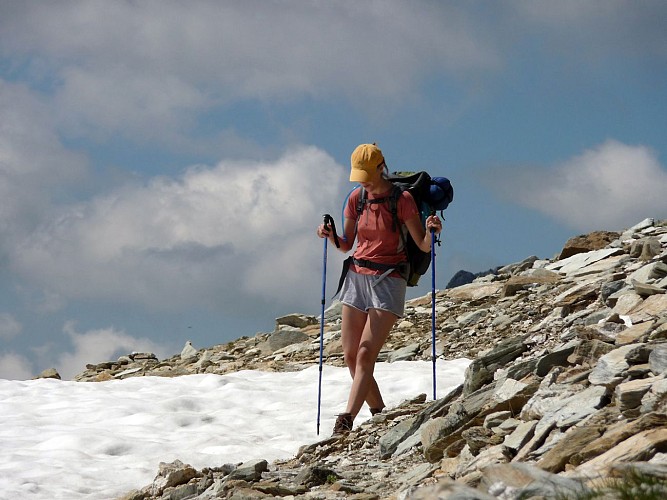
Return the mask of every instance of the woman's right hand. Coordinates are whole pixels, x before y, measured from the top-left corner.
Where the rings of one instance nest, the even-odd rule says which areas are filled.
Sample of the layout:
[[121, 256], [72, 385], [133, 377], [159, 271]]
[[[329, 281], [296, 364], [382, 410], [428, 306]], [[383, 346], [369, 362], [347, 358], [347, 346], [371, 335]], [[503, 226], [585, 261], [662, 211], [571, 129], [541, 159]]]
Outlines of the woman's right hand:
[[326, 227], [324, 224], [320, 224], [317, 229], [317, 235], [321, 238], [328, 238], [330, 235], [330, 228]]

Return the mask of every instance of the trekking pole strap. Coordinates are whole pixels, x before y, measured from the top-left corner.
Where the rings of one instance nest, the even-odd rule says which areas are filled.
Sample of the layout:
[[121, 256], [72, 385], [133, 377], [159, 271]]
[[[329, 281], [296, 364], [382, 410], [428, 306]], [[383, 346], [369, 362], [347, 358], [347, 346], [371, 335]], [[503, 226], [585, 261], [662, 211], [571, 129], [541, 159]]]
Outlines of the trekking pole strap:
[[333, 217], [329, 214], [324, 214], [324, 225], [325, 229], [330, 230], [332, 231], [334, 238], [334, 242], [337, 248], [340, 248], [340, 245]]

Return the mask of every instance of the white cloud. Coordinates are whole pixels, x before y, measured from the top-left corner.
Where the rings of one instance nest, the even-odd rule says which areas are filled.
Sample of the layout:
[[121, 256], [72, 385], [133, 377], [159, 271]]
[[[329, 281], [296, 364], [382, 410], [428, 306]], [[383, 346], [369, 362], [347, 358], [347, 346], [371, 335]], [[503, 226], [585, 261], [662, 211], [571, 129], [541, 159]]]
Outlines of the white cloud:
[[572, 228], [584, 231], [600, 229], [617, 229], [630, 226], [647, 217], [664, 217], [667, 212], [667, 172], [652, 150], [644, 146], [631, 146], [612, 140], [547, 170], [534, 168], [523, 170], [496, 172], [493, 178], [494, 187], [507, 198], [523, 205], [537, 210]]
[[73, 184], [85, 179], [87, 166], [84, 156], [64, 148], [54, 130], [54, 122], [47, 107], [41, 99], [23, 85], [11, 84], [0, 79], [0, 171], [0, 223], [1, 249], [11, 236], [30, 228], [40, 220], [44, 213], [50, 210], [51, 200]]
[[31, 364], [29, 360], [23, 356], [15, 353], [0, 353], [0, 379], [19, 380], [25, 380], [33, 377]]
[[89, 0], [85, 5], [69, 2], [19, 3], [4, 11], [0, 25], [0, 45], [16, 65], [29, 67], [33, 78], [50, 82], [60, 117], [75, 133], [113, 132], [152, 138], [156, 128], [162, 132], [178, 130], [194, 113], [208, 110], [213, 106], [246, 99], [300, 98], [306, 95], [328, 96], [341, 93], [364, 103], [368, 98], [403, 98], [423, 77], [444, 71], [462, 75], [498, 67], [497, 47], [483, 26], [458, 5], [439, 6], [426, 1], [417, 8], [402, 1], [370, 2], [222, 2], [212, 1], [184, 2], [112, 2]]
[[117, 68], [103, 68], [92, 70], [87, 68], [73, 67], [62, 70], [62, 76], [65, 83], [56, 96], [55, 104], [63, 123], [70, 132], [78, 136], [113, 131], [125, 131], [132, 135], [139, 132], [144, 139], [170, 138], [175, 137], [180, 129], [187, 128], [192, 122], [193, 111], [203, 110], [212, 101], [194, 86], [174, 74], [160, 75], [123, 67]]
[[543, 50], [550, 56], [558, 55], [615, 64], [620, 54], [640, 58], [665, 57], [664, 5], [657, 1], [639, 5], [622, 0], [603, 2], [517, 2], [479, 7], [451, 2], [405, 2], [398, 0], [355, 2], [260, 1], [228, 2], [213, 1], [181, 2], [172, 1], [114, 2], [91, 0], [84, 3], [61, 1], [4, 4], [0, 24], [0, 48], [14, 74], [48, 90], [58, 117], [72, 134], [106, 137], [113, 134], [161, 140], [165, 145], [179, 139], [200, 114], [224, 105], [249, 99], [269, 102], [316, 97], [346, 96], [355, 103], [381, 109], [413, 98], [419, 86], [447, 74], [450, 83], [472, 77], [468, 92], [479, 92], [479, 75], [502, 67], [521, 43], [533, 35], [543, 38]]
[[16, 320], [12, 314], [8, 313], [0, 313], [0, 339], [8, 340], [15, 337], [21, 333], [22, 329], [21, 323]]
[[576, 0], [562, 0], [557, 2], [544, 0], [528, 2], [513, 2], [509, 10], [514, 11], [517, 21], [517, 29], [523, 30], [527, 29], [540, 34], [552, 49], [563, 50], [569, 58], [585, 58], [589, 64], [599, 64], [602, 60], [616, 64], [619, 57], [628, 57], [648, 61], [655, 57], [664, 61], [667, 57], [667, 33], [664, 28], [664, 20], [667, 15], [667, 4], [661, 1], [635, 2], [628, 0], [609, 0], [594, 2], [583, 2]]
[[57, 369], [63, 379], [70, 379], [84, 370], [87, 363], [98, 363], [117, 359], [118, 355], [132, 352], [151, 352], [161, 359], [172, 353], [163, 352], [163, 348], [151, 340], [143, 338], [135, 338], [122, 331], [118, 331], [112, 327], [103, 329], [92, 330], [82, 333], [76, 332], [75, 323], [70, 321], [64, 325], [63, 331], [69, 338], [74, 348], [73, 352], [65, 352], [58, 357]]
[[62, 208], [49, 223], [45, 224], [15, 249], [12, 259], [13, 270], [34, 285], [66, 299], [111, 299], [160, 309], [199, 306], [234, 311], [254, 308], [256, 299], [263, 298], [276, 306], [294, 306], [309, 298], [318, 280], [320, 242], [314, 232], [324, 212], [338, 211], [346, 185], [344, 169], [325, 153], [315, 147], [301, 147], [288, 152], [274, 162], [224, 161], [213, 167], [198, 166], [189, 168], [180, 178], [156, 177], [146, 185], [127, 186], [96, 197], [88, 202]]

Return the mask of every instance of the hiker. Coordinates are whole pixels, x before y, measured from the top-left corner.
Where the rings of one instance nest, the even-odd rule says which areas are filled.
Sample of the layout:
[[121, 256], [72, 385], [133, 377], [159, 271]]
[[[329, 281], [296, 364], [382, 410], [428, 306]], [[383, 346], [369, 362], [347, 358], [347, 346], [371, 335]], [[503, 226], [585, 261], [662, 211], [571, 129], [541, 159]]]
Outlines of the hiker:
[[[403, 316], [406, 290], [405, 266], [406, 256], [400, 231], [393, 228], [393, 217], [388, 203], [382, 202], [392, 194], [393, 184], [387, 179], [388, 171], [383, 154], [375, 144], [362, 144], [355, 149], [351, 156], [350, 181], [358, 183], [365, 189], [367, 199], [361, 215], [356, 212], [361, 189], [353, 190], [344, 209], [343, 236], [338, 236], [341, 251], [346, 252], [352, 249], [356, 237], [358, 241], [353, 257], [345, 263], [349, 266], [340, 291], [342, 305], [342, 342], [345, 360], [353, 380], [345, 412], [337, 416], [333, 434], [345, 434], [352, 429], [353, 421], [366, 400], [372, 415], [381, 412], [385, 406], [381, 393], [373, 374], [377, 357], [395, 322]], [[405, 226], [422, 251], [430, 252], [432, 232], [440, 233], [443, 224], [436, 215], [429, 216], [423, 226], [415, 200], [407, 191], [402, 191], [397, 203], [397, 213], [400, 224]], [[322, 223], [317, 230], [318, 237], [334, 240], [334, 233]]]

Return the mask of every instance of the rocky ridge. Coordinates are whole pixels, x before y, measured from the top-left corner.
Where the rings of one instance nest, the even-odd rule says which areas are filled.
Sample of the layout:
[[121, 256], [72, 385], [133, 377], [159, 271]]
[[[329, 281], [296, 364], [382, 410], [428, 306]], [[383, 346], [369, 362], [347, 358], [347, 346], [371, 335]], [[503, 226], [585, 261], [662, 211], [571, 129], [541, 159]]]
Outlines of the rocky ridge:
[[[436, 293], [438, 355], [441, 359], [473, 358], [461, 387], [439, 400], [429, 401], [421, 394], [356, 426], [348, 436], [305, 444], [294, 458], [270, 463], [260, 458], [241, 464], [215, 464], [201, 471], [179, 462], [160, 464], [154, 483], [124, 496], [124, 500], [154, 499], [273, 498], [319, 499], [340, 498], [372, 499], [443, 498], [490, 499], [581, 497], [621, 476], [626, 484], [629, 472], [651, 479], [640, 486], [667, 498], [667, 221], [646, 220], [620, 233], [596, 232], [569, 240], [558, 257], [548, 261], [532, 257], [461, 286]], [[275, 331], [204, 349], [196, 349], [188, 342], [180, 355], [160, 361], [149, 353], [133, 353], [111, 362], [91, 365], [76, 380], [97, 381], [147, 375], [176, 376], [194, 373], [226, 373], [242, 369], [295, 371], [319, 361], [319, 319], [295, 313], [277, 319]], [[431, 296], [407, 301], [405, 319], [396, 325], [381, 355], [381, 361], [431, 359]], [[326, 363], [342, 366], [339, 306], [332, 306], [325, 314]]]

